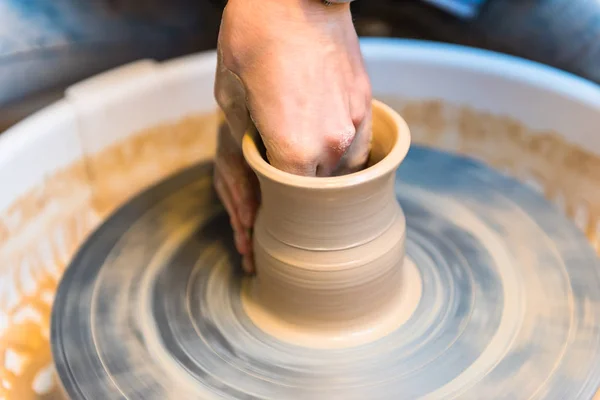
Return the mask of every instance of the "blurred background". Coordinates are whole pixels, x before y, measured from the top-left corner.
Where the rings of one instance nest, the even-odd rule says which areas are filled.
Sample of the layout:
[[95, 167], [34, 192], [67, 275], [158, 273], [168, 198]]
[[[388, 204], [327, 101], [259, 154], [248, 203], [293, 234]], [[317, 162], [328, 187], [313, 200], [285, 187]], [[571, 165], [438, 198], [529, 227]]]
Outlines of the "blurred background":
[[[141, 58], [164, 59], [215, 48], [221, 13], [226, 0], [0, 0], [0, 132], [29, 114], [59, 98], [68, 85], [105, 70]], [[358, 35], [412, 38], [460, 44], [508, 53], [551, 65], [600, 83], [600, 0], [357, 0], [352, 5]]]

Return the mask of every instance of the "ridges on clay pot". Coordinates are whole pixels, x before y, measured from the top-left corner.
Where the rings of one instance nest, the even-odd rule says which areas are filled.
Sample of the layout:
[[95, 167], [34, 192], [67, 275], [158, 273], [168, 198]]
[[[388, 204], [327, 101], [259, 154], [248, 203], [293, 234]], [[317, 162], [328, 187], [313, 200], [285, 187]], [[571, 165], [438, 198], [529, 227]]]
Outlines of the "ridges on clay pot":
[[257, 217], [254, 232], [254, 251], [257, 274], [245, 287], [242, 298], [245, 310], [258, 327], [283, 340], [303, 345], [330, 347], [346, 346], [371, 340], [386, 333], [401, 322], [408, 306], [402, 294], [405, 230], [405, 218], [394, 192], [396, 170], [406, 155], [410, 145], [410, 132], [404, 120], [390, 108], [378, 101], [373, 101], [373, 135], [369, 166], [361, 171], [343, 176], [329, 177], [302, 177], [278, 170], [266, 161], [259, 136], [251, 131], [243, 139], [244, 156], [259, 178], [262, 202]]

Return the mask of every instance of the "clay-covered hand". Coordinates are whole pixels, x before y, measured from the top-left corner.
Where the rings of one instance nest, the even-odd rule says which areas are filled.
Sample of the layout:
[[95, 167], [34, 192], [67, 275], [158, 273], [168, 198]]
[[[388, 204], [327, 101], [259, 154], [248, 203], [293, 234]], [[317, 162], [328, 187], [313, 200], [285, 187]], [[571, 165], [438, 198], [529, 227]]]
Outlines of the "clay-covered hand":
[[220, 131], [215, 170], [215, 187], [230, 216], [237, 248], [244, 258], [244, 270], [253, 272], [251, 237], [251, 231], [259, 201], [257, 181], [241, 154], [241, 140], [246, 130], [254, 123], [266, 147], [268, 160], [274, 167], [293, 174], [309, 176], [327, 176], [348, 173], [361, 169], [367, 161], [371, 137], [371, 87], [364, 65], [348, 4], [325, 5], [319, 0], [229, 0], [223, 15], [219, 37], [215, 95], [227, 121], [227, 126]]

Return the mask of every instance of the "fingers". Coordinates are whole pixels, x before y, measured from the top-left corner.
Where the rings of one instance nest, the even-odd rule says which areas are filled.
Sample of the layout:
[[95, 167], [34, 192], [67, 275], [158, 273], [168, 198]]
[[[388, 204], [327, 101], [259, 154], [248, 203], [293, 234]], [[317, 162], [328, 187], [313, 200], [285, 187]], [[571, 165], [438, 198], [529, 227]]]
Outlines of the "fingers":
[[323, 111], [322, 106], [309, 104], [305, 109], [294, 106], [285, 107], [291, 112], [271, 113], [268, 125], [262, 121], [266, 120], [259, 114], [257, 120], [259, 130], [267, 151], [267, 157], [270, 164], [277, 169], [296, 175], [305, 176], [331, 176], [339, 164], [342, 158], [354, 140], [356, 131], [350, 115], [348, 101], [341, 101], [342, 96]]
[[217, 68], [214, 88], [216, 100], [224, 114], [227, 122], [227, 128], [221, 127], [215, 163], [214, 183], [216, 191], [229, 215], [232, 228], [234, 232], [234, 240], [237, 251], [242, 255], [242, 267], [246, 273], [255, 273], [251, 233], [258, 204], [258, 183], [255, 175], [246, 164], [241, 151], [241, 141], [251, 121], [246, 105], [246, 91], [241, 79], [224, 65], [221, 51], [219, 46]]
[[267, 159], [272, 166], [282, 171], [301, 176], [316, 176], [317, 165], [318, 163], [317, 159], [304, 152], [303, 147], [299, 147], [290, 151], [283, 152], [267, 148]]
[[244, 229], [251, 229], [253, 225], [256, 212], [258, 205], [256, 176], [247, 164], [240, 149], [236, 144], [231, 136], [225, 131], [220, 135], [215, 162], [215, 167], [219, 172], [224, 184], [228, 188], [231, 199], [239, 217], [240, 222]]
[[[371, 121], [371, 108], [365, 106], [363, 101], [360, 119], [355, 119], [360, 122], [355, 125], [348, 111], [342, 114], [347, 116], [346, 122], [331, 123], [332, 128], [321, 127], [322, 134], [313, 135], [308, 142], [299, 141], [293, 142], [294, 136], [290, 135], [286, 137], [277, 137], [277, 141], [269, 141], [268, 134], [263, 136], [263, 140], [267, 149], [267, 157], [271, 165], [278, 169], [293, 174], [303, 176], [318, 176], [323, 177], [344, 174], [357, 171], [364, 167], [368, 159], [370, 148], [372, 126]], [[295, 136], [303, 136], [301, 131]]]
[[231, 225], [234, 232], [234, 239], [236, 248], [243, 258], [242, 265], [246, 273], [254, 273], [252, 241], [251, 233], [258, 204], [258, 184], [255, 176], [246, 163], [239, 148], [230, 134], [228, 128], [223, 126], [219, 134], [219, 141], [215, 160], [214, 185], [218, 195], [227, 211], [230, 217]]
[[239, 217], [236, 206], [234, 202], [230, 191], [218, 169], [215, 169], [214, 180], [215, 189], [230, 217], [230, 222], [234, 232], [234, 241], [236, 249], [242, 257], [242, 267], [245, 272], [249, 274], [254, 273], [253, 253], [252, 244], [252, 239], [250, 234], [250, 230], [246, 229], [242, 224]]
[[[228, 188], [226, 186], [218, 169], [214, 169], [213, 183], [216, 191], [222, 203], [226, 209], [230, 217], [230, 222], [234, 232], [239, 232], [243, 231], [241, 223]], [[240, 251], [238, 244], [238, 240], [236, 240], [236, 248]]]
[[335, 175], [342, 175], [359, 171], [365, 167], [368, 161], [371, 146], [372, 134], [372, 98], [370, 80], [364, 71], [358, 75], [356, 80], [355, 89], [351, 94], [349, 100], [349, 113], [355, 130], [355, 134], [352, 141], [341, 158], [334, 172]]
[[365, 167], [369, 157], [372, 134], [372, 120], [371, 99], [360, 92], [353, 95], [356, 100], [351, 100], [348, 120], [352, 121], [350, 126], [342, 130], [325, 132], [325, 146], [317, 170], [316, 176], [336, 176], [357, 172]]
[[[273, 104], [270, 110], [279, 108], [280, 112], [271, 112], [265, 115], [257, 113], [256, 120], [266, 148], [269, 162], [276, 168], [293, 174], [307, 176], [326, 176], [339, 175], [355, 172], [365, 167], [369, 156], [372, 132], [371, 88], [368, 76], [364, 73], [349, 82], [338, 83], [339, 93], [328, 102], [326, 106], [314, 100], [306, 99], [306, 105], [300, 108], [297, 104], [286, 105], [287, 99], [281, 100], [279, 104]], [[266, 108], [254, 107], [253, 110], [258, 111]], [[269, 124], [264, 123], [268, 116]]]
[[364, 117], [357, 126], [356, 130], [356, 134], [352, 143], [342, 158], [335, 173], [337, 175], [341, 175], [356, 172], [364, 168], [368, 161], [371, 147], [372, 133], [372, 109], [369, 101], [369, 106], [365, 108]]

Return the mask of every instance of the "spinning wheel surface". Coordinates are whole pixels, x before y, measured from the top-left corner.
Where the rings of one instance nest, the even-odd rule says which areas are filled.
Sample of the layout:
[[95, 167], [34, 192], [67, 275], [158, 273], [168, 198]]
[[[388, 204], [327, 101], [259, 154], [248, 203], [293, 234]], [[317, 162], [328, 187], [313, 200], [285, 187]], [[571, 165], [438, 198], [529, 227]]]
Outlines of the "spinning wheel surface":
[[407, 218], [407, 278], [401, 290], [412, 290], [420, 296], [399, 328], [379, 340], [352, 348], [326, 349], [296, 346], [262, 332], [245, 313], [240, 298], [242, 279], [227, 217], [211, 189], [212, 165], [194, 166], [141, 194], [108, 219], [87, 241], [65, 274], [55, 301], [52, 324], [52, 346], [58, 373], [69, 396], [74, 399], [297, 398], [320, 399], [447, 399], [456, 397], [473, 399], [590, 398], [600, 384], [600, 264], [584, 236], [542, 197], [517, 182], [468, 159], [414, 146], [398, 171], [396, 192]]

